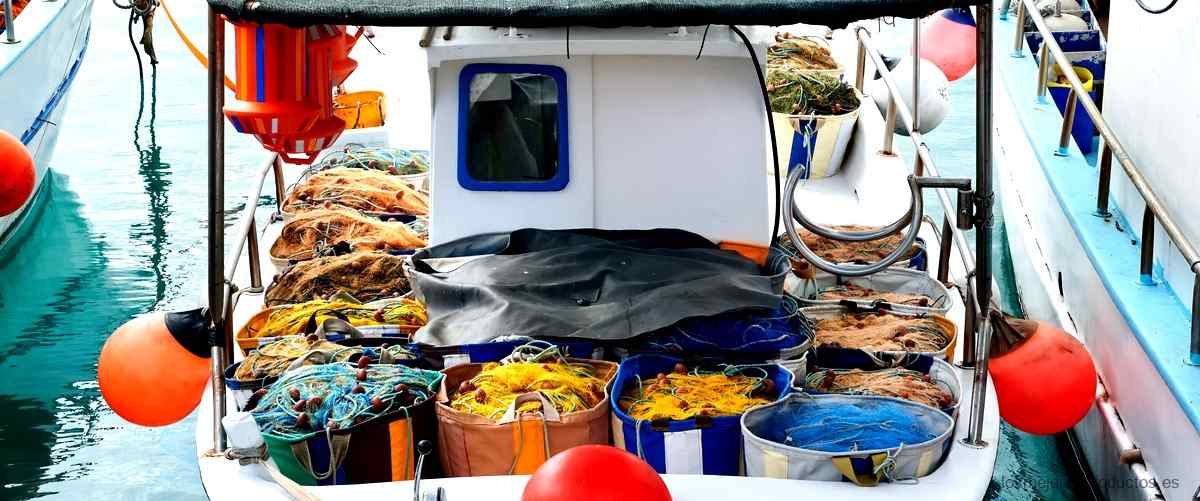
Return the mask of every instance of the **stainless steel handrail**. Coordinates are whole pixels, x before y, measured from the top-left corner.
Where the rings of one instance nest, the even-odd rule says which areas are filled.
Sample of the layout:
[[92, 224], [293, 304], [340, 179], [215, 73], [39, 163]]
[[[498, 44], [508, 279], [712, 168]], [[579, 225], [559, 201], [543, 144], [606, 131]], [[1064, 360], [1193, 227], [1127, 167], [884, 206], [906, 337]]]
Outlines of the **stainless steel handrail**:
[[[890, 96], [888, 111], [889, 121], [895, 121], [898, 116], [916, 150], [917, 155], [928, 174], [936, 177], [940, 175], [935, 163], [921, 133], [913, 128], [913, 116], [907, 106], [896, 106], [902, 102], [902, 95], [895, 81], [895, 77], [883, 61], [880, 52], [875, 48], [868, 29], [860, 26], [856, 29], [859, 45], [864, 50], [859, 52], [860, 56], [867, 55], [883, 79]], [[952, 228], [955, 246], [960, 257], [968, 269], [974, 269], [974, 259], [970, 253], [965, 234]], [[935, 189], [940, 203], [947, 215], [955, 212], [954, 206], [947, 193], [948, 189]], [[890, 146], [895, 135], [894, 127], [885, 127], [885, 150]], [[861, 56], [857, 64], [865, 69], [865, 61]]]
[[19, 42], [16, 37], [15, 32], [15, 12], [13, 7], [12, 0], [4, 0], [4, 5], [3, 20], [4, 18], [5, 43], [10, 44], [15, 44]]
[[[965, 304], [963, 367], [973, 369], [972, 399], [968, 435], [962, 442], [969, 447], [983, 447], [988, 444], [982, 439], [987, 383], [987, 347], [990, 336], [990, 324], [986, 309], [990, 303], [991, 281], [990, 262], [981, 270], [982, 281], [976, 280], [973, 275], [977, 270], [977, 260], [972, 256], [964, 232], [949, 220], [950, 214], [963, 214], [962, 210], [974, 210], [974, 207], [955, 207], [945, 189], [935, 189], [945, 215], [943, 220], [939, 278], [944, 280], [948, 275], [948, 261], [943, 254], [948, 254], [951, 240], [968, 272], [966, 297], [972, 304]], [[981, 210], [990, 211], [991, 188], [990, 184], [991, 42], [991, 1], [984, 1], [977, 9], [977, 57], [979, 61], [979, 88], [977, 92], [977, 110], [981, 116], [977, 118], [977, 175], [976, 184], [982, 204]], [[856, 30], [859, 47], [856, 75], [864, 74], [865, 60], [869, 56], [889, 92], [888, 125], [884, 132], [885, 154], [889, 154], [895, 131], [891, 124], [897, 114], [915, 148], [917, 158], [913, 169], [924, 169], [931, 176], [940, 177], [940, 173], [908, 107], [895, 105], [903, 99], [892, 73], [883, 62], [881, 54], [873, 45], [869, 30], [860, 26]], [[983, 214], [977, 236], [981, 243], [979, 252], [984, 262], [990, 257], [990, 214]], [[981, 292], [972, 294], [977, 287]]]
[[[1030, 15], [1034, 25], [1043, 38], [1042, 49], [1047, 51], [1069, 84], [1077, 102], [1083, 107], [1103, 139], [1107, 155], [1114, 157], [1146, 204], [1146, 211], [1143, 218], [1142, 239], [1143, 250], [1140, 271], [1145, 279], [1152, 281], [1152, 273], [1154, 222], [1157, 221], [1188, 263], [1194, 275], [1190, 348], [1186, 362], [1193, 365], [1200, 365], [1200, 254], [1179, 227], [1113, 130], [1073, 69], [1072, 65], [1040, 15]], [[1098, 197], [1105, 202], [1105, 207], [1098, 207], [1098, 213], [1107, 213], [1108, 187], [1112, 168], [1102, 169]], [[1068, 135], [1070, 124], [1074, 119], [1075, 107], [1068, 107], [1064, 122]], [[1032, 0], [1020, 0], [1026, 12], [1038, 12]], [[1024, 16], [1016, 18], [1018, 34], [1023, 32]], [[1023, 37], [1018, 37], [1016, 50], [1020, 50]], [[1044, 84], [1044, 76], [1040, 76], [1039, 90]], [[1102, 165], [1111, 160], [1102, 159]], [[1043, 56], [1043, 61], [1050, 59]]]
[[229, 255], [232, 259], [227, 261], [224, 276], [231, 284], [238, 267], [241, 255], [248, 242], [252, 250], [248, 255], [251, 274], [251, 288], [260, 288], [262, 283], [260, 260], [259, 252], [255, 252], [257, 245], [256, 211], [268, 173], [273, 173], [276, 181], [275, 185], [276, 195], [276, 214], [280, 212], [283, 197], [282, 192], [282, 161], [278, 154], [270, 154], [264, 164], [258, 175], [255, 188], [248, 193], [245, 211], [241, 217], [238, 228], [234, 235], [238, 238]]

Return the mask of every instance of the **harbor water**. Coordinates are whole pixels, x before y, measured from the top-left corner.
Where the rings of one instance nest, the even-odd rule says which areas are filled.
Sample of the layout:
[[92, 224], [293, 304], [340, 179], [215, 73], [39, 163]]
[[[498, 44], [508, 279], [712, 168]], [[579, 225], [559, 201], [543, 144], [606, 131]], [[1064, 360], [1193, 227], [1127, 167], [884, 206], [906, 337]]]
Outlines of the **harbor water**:
[[[61, 131], [52, 174], [43, 187], [43, 202], [20, 231], [16, 243], [0, 254], [0, 373], [0, 499], [204, 499], [192, 444], [196, 424], [191, 418], [171, 427], [149, 429], [126, 424], [105, 405], [96, 383], [96, 358], [106, 337], [117, 326], [143, 311], [188, 309], [201, 303], [205, 281], [206, 215], [205, 72], [161, 18], [156, 31], [157, 67], [143, 57], [141, 71], [130, 46], [126, 12], [100, 1], [96, 4], [87, 57], [74, 83]], [[1006, 500], [1076, 500], [1054, 437], [1032, 437], [1004, 426], [991, 497]], [[971, 176], [974, 156], [973, 82], [969, 77], [953, 85], [953, 113], [928, 139], [945, 175]], [[227, 133], [227, 230], [231, 232], [262, 156], [260, 148], [245, 136]], [[199, 43], [206, 25], [202, 2], [172, 2], [179, 22]], [[996, 252], [1006, 310], [1018, 311], [1004, 239], [997, 233]], [[906, 47], [903, 24], [895, 29], [894, 47]]]

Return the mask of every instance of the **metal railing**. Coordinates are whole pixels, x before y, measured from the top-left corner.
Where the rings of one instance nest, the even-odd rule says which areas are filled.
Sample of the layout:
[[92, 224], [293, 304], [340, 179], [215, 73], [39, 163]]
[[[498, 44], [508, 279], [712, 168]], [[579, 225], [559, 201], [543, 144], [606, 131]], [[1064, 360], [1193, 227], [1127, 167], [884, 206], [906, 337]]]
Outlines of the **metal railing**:
[[3, 0], [3, 4], [4, 10], [3, 14], [5, 39], [2, 43], [11, 44], [19, 43], [15, 33], [15, 11], [13, 5], [12, 0]]
[[[990, 327], [988, 317], [992, 283], [990, 263], [991, 213], [991, 54], [991, 1], [985, 1], [977, 8], [977, 58], [979, 62], [976, 101], [977, 108], [976, 183], [974, 192], [954, 182], [931, 182], [926, 186], [934, 188], [944, 212], [940, 235], [940, 248], [937, 278], [943, 282], [948, 281], [951, 247], [955, 248], [967, 271], [967, 286], [963, 289], [965, 310], [962, 367], [973, 370], [972, 400], [968, 433], [962, 443], [971, 447], [983, 447], [988, 444], [982, 439], [987, 383], [987, 350], [990, 338]], [[856, 29], [858, 45], [855, 85], [861, 92], [864, 83], [866, 62], [869, 58], [885, 84], [889, 97], [886, 113], [882, 154], [893, 154], [895, 127], [898, 118], [915, 149], [914, 174], [927, 174], [933, 179], [941, 176], [919, 129], [916, 109], [910, 111], [907, 106], [897, 106], [904, 99], [892, 73], [873, 44], [870, 33], [865, 27]], [[972, 254], [963, 228], [977, 228], [976, 256]], [[914, 28], [914, 46], [919, 42], [919, 30]], [[914, 58], [914, 94], [918, 89]], [[949, 189], [956, 189], [955, 203], [951, 201]], [[919, 97], [914, 95], [912, 101], [918, 103]]]
[[1141, 232], [1141, 246], [1140, 272], [1143, 284], [1154, 284], [1153, 269], [1154, 233], [1157, 222], [1188, 263], [1194, 276], [1191, 315], [1189, 356], [1184, 361], [1191, 365], [1200, 365], [1200, 254], [1179, 227], [1109, 124], [1073, 69], [1072, 65], [1040, 15], [1026, 16], [1030, 12], [1038, 12], [1033, 0], [1018, 0], [1013, 56], [1022, 56], [1024, 49], [1025, 17], [1030, 18], [1043, 40], [1041, 45], [1037, 88], [1039, 99], [1044, 99], [1048, 69], [1052, 60], [1070, 86], [1056, 155], [1067, 155], [1071, 131], [1078, 105], [1082, 105], [1103, 139], [1104, 147], [1100, 161], [1096, 214], [1102, 217], [1112, 216], [1108, 208], [1113, 157], [1117, 161], [1134, 187], [1145, 202]]

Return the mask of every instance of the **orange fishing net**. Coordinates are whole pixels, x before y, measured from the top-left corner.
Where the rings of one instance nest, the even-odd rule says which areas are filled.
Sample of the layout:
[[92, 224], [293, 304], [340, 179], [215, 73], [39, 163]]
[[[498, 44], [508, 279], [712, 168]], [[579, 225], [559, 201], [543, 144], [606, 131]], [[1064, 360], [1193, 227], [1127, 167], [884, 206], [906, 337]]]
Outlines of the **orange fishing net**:
[[806, 387], [824, 392], [873, 395], [900, 398], [937, 408], [946, 408], [954, 403], [954, 396], [928, 374], [902, 368], [891, 368], [879, 370], [869, 371], [854, 369], [819, 369], [811, 372], [806, 379]]
[[834, 347], [883, 351], [921, 352], [926, 353], [939, 352], [948, 346], [954, 335], [954, 327], [949, 321], [936, 316], [922, 317], [903, 316], [880, 312], [881, 313], [850, 313], [816, 321], [814, 347]]
[[[802, 228], [798, 228], [800, 235], [806, 245], [818, 256], [835, 263], [856, 262], [876, 262], [890, 254], [901, 242], [903, 234], [898, 233], [876, 240], [860, 242], [845, 242], [827, 239]], [[873, 227], [854, 225], [836, 225], [829, 228], [845, 232], [859, 232], [879, 229]], [[780, 244], [784, 249], [791, 250], [796, 249], [787, 235], [781, 235]], [[918, 248], [915, 246], [905, 255], [900, 259], [907, 259], [916, 254]]]
[[880, 300], [892, 303], [926, 307], [932, 305], [932, 299], [928, 296], [915, 293], [893, 292], [881, 292], [874, 289], [847, 283], [842, 285], [827, 288], [818, 292], [816, 299], [821, 300], [838, 300], [845, 299]]
[[315, 299], [326, 299], [338, 292], [348, 294], [361, 303], [402, 295], [411, 289], [403, 271], [404, 257], [377, 252], [369, 253], [356, 253], [339, 256], [321, 257], [302, 262], [290, 267], [277, 277], [266, 293], [266, 306], [301, 303]]
[[357, 251], [367, 251], [392, 249], [403, 250], [420, 248], [426, 246], [426, 241], [401, 222], [387, 222], [365, 216], [349, 210], [315, 210], [300, 214], [285, 225], [280, 236], [271, 247], [270, 253], [273, 258], [299, 261], [333, 253], [334, 246], [344, 242]]
[[426, 195], [420, 192], [399, 176], [375, 170], [351, 168], [335, 168], [316, 173], [294, 188], [285, 199], [283, 211], [290, 213], [298, 213], [321, 208], [343, 208], [374, 213], [398, 213], [423, 216], [429, 214], [429, 201]]

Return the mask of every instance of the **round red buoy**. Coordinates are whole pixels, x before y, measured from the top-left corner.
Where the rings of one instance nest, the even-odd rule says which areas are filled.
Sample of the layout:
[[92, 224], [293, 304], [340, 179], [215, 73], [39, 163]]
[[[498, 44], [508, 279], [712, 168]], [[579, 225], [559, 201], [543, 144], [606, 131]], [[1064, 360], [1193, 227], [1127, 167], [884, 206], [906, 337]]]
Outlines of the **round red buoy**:
[[922, 29], [919, 57], [935, 64], [945, 75], [949, 81], [954, 81], [966, 75], [976, 65], [976, 25], [971, 11], [966, 8], [952, 8], [943, 10], [932, 16]]
[[17, 211], [27, 202], [34, 190], [36, 174], [33, 156], [21, 141], [4, 130], [0, 130], [0, 216], [7, 216]]
[[1010, 319], [998, 321], [992, 350], [998, 351], [990, 358], [989, 371], [995, 385], [1000, 415], [1007, 422], [1018, 429], [1033, 434], [1055, 434], [1066, 430], [1078, 423], [1091, 409], [1097, 391], [1097, 373], [1093, 362], [1085, 346], [1075, 338], [1055, 326], [1042, 322]]
[[97, 371], [101, 393], [108, 405], [126, 421], [143, 426], [162, 426], [172, 424], [185, 418], [200, 402], [210, 374], [210, 359], [197, 354], [207, 345], [207, 340], [196, 340], [200, 345], [187, 348], [180, 341], [196, 333], [183, 331], [187, 313], [170, 314], [172, 319], [166, 314], [159, 312], [142, 315], [123, 324], [108, 339], [101, 350]]
[[661, 477], [646, 463], [637, 457], [623, 450], [604, 445], [582, 445], [567, 450], [552, 457], [535, 471], [524, 489], [521, 501], [671, 501], [671, 496]]

